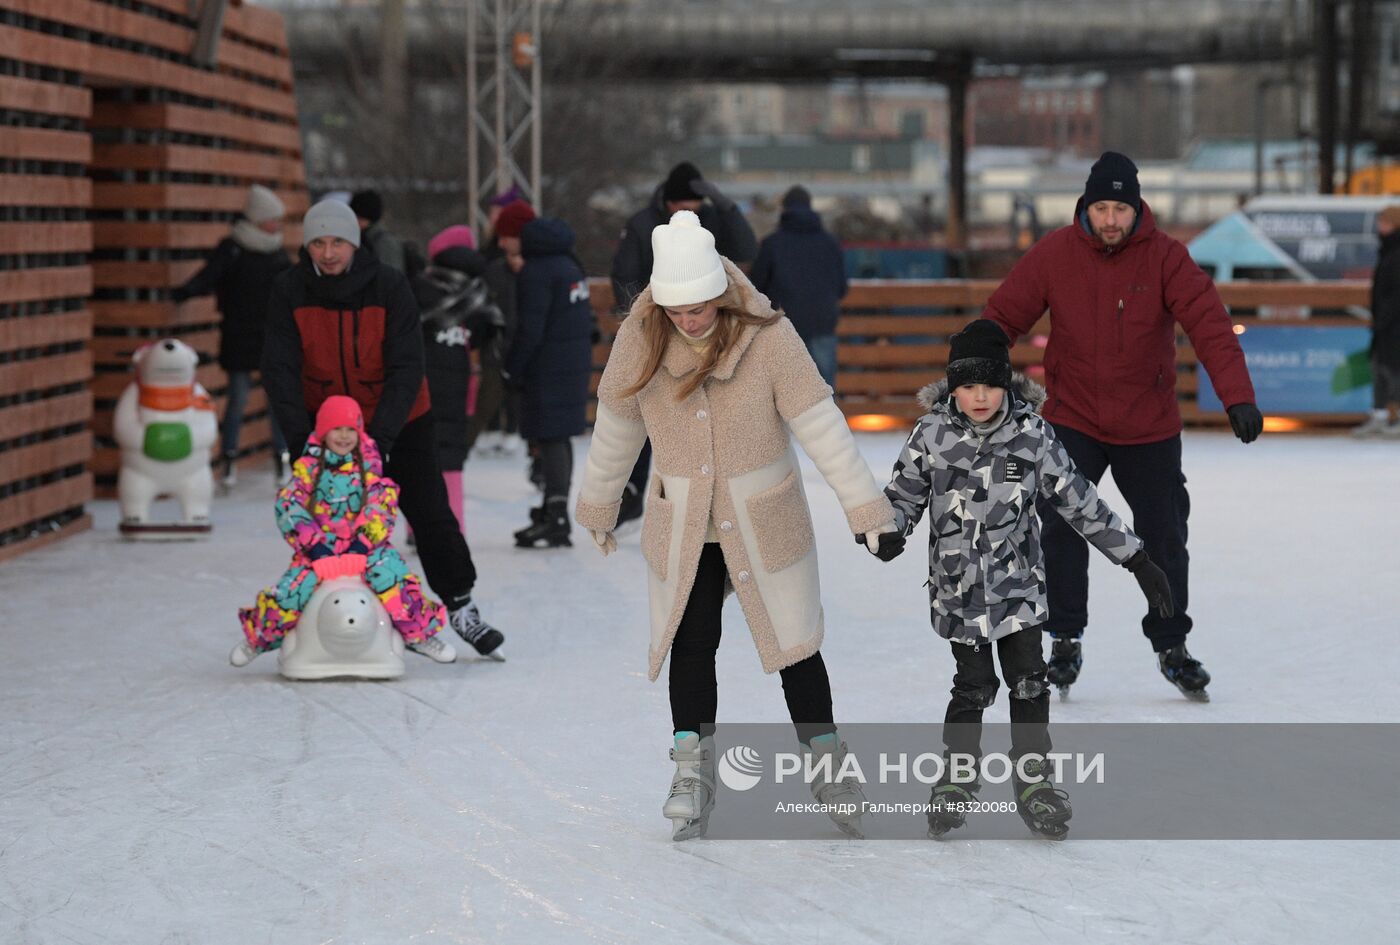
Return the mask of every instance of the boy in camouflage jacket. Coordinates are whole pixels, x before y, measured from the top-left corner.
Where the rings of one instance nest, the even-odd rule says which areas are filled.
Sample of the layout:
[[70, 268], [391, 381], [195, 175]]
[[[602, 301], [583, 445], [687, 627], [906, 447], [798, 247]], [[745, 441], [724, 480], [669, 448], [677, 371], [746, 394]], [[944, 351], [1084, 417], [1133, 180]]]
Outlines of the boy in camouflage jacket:
[[[951, 642], [956, 664], [944, 735], [948, 751], [980, 756], [980, 725], [984, 709], [992, 704], [998, 687], [991, 650], [994, 642], [1011, 698], [1012, 752], [1020, 814], [1040, 832], [1063, 837], [1070, 811], [1066, 798], [1043, 778], [1043, 757], [1050, 749], [1047, 690], [1040, 627], [1048, 612], [1036, 501], [1041, 499], [1110, 559], [1132, 571], [1152, 606], [1169, 616], [1173, 605], [1165, 575], [1147, 556], [1142, 542], [1099, 497], [1092, 483], [1079, 473], [1051, 429], [1035, 411], [1044, 398], [1043, 388], [1011, 370], [1007, 338], [998, 326], [980, 319], [953, 337], [947, 379], [926, 386], [917, 396], [928, 412], [918, 421], [894, 467], [886, 493], [895, 510], [897, 531], [881, 549], [883, 561], [896, 555], [927, 507], [930, 521], [930, 594], [932, 623], [938, 634]], [[939, 800], [967, 803], [980, 784], [956, 785], [946, 776], [935, 789], [929, 827], [934, 834], [963, 823], [957, 812], [935, 824]]]

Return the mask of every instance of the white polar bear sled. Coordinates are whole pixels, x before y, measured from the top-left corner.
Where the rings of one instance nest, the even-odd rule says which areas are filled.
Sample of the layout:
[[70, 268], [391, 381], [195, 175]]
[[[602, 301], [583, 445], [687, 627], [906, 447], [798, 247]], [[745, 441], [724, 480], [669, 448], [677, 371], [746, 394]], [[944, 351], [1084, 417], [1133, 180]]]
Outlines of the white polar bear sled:
[[405, 673], [403, 638], [393, 627], [387, 612], [377, 597], [360, 577], [343, 576], [326, 579], [314, 591], [295, 628], [287, 633], [278, 652], [279, 671], [284, 677], [294, 680], [314, 680], [341, 677], [373, 679], [397, 679]]

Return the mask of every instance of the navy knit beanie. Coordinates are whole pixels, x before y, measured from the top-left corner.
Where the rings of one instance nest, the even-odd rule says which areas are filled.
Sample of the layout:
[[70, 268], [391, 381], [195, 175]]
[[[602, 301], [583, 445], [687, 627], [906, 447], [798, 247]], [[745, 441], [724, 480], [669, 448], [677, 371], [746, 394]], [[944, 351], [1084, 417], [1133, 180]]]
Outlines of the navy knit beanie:
[[1141, 199], [1137, 168], [1129, 158], [1117, 152], [1108, 151], [1103, 153], [1092, 167], [1087, 181], [1083, 198], [1085, 207], [1100, 201], [1117, 201], [1131, 206], [1135, 212], [1141, 213]]

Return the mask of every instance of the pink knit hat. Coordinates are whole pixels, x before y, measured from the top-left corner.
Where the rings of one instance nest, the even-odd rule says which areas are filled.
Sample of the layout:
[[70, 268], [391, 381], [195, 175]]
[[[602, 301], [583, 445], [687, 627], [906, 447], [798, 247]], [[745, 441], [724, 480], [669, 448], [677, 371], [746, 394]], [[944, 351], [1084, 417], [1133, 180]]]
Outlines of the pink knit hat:
[[427, 246], [427, 255], [430, 262], [442, 251], [454, 247], [476, 248], [476, 238], [471, 227], [464, 225], [453, 225], [444, 229], [431, 238]]
[[333, 395], [325, 400], [316, 413], [315, 435], [322, 440], [331, 429], [344, 426], [353, 427], [362, 434], [364, 430], [363, 415], [359, 404], [352, 398], [342, 395]]

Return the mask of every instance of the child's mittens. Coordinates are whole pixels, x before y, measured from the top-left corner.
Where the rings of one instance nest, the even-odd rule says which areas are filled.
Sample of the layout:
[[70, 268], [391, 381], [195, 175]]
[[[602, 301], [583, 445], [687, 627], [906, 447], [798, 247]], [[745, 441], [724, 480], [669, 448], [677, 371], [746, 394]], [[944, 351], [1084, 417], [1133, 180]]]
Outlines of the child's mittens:
[[364, 539], [362, 535], [357, 534], [348, 547], [346, 553], [352, 555], [367, 556], [370, 550], [370, 546]]
[[326, 558], [334, 556], [335, 552], [333, 547], [330, 543], [324, 542], [319, 542], [307, 548], [307, 556], [313, 563]]
[[1123, 564], [1132, 572], [1147, 600], [1150, 607], [1156, 609], [1162, 618], [1171, 617], [1174, 613], [1174, 606], [1169, 582], [1164, 572], [1150, 559], [1145, 550], [1140, 550]]
[[884, 562], [889, 562], [901, 554], [905, 546], [905, 539], [899, 532], [895, 531], [889, 526], [884, 526], [885, 530], [876, 530], [855, 536], [856, 543], [865, 546], [869, 552]]

